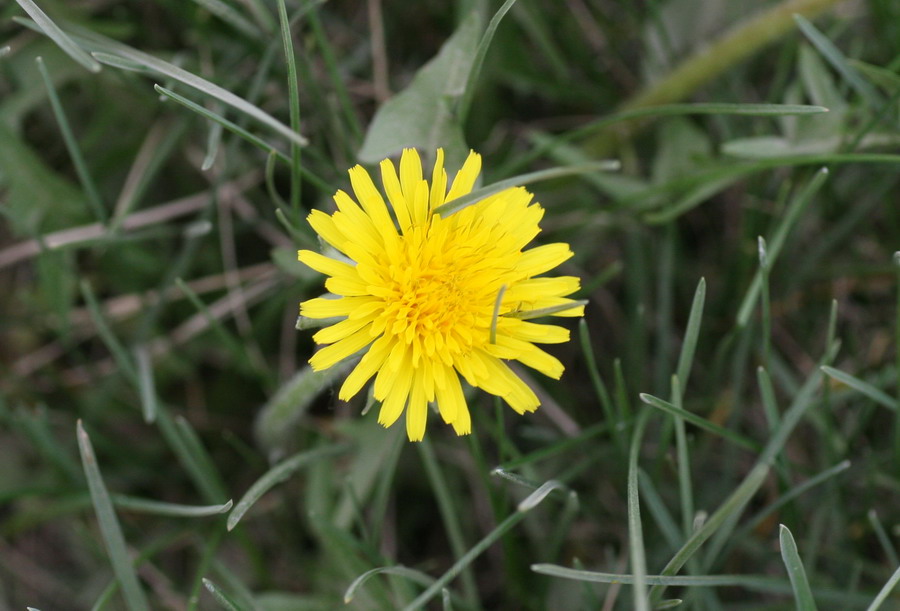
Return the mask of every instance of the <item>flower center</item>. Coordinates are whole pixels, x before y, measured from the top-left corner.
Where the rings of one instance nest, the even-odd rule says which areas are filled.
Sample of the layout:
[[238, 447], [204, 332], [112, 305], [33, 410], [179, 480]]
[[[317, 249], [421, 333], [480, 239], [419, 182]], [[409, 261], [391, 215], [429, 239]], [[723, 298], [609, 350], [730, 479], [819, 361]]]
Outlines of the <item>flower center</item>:
[[456, 357], [488, 342], [494, 302], [501, 281], [486, 259], [484, 250], [474, 248], [445, 227], [442, 220], [435, 217], [427, 227], [417, 227], [400, 238], [400, 243], [391, 262], [382, 268], [383, 290], [379, 291], [383, 307], [377, 326], [412, 348], [413, 366], [417, 364], [420, 356], [437, 357], [449, 364]]

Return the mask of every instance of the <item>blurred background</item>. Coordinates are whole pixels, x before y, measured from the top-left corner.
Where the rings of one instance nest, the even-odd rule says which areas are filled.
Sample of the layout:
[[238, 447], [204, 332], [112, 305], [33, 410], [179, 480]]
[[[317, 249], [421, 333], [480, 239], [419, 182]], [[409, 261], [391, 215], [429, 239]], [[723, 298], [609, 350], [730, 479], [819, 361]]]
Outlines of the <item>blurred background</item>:
[[[758, 580], [725, 587], [675, 587], [665, 594], [694, 609], [794, 609], [796, 600], [779, 549], [779, 523], [790, 527], [820, 609], [864, 609], [897, 568], [900, 473], [898, 298], [900, 115], [900, 4], [893, 0], [695, 0], [423, 1], [116, 0], [16, 0], [0, 10], [0, 609], [132, 609], [143, 596], [154, 609], [329, 609], [343, 607], [347, 588], [370, 568], [404, 566], [410, 571], [374, 575], [354, 592], [349, 609], [400, 609], [492, 532], [498, 540], [466, 562], [445, 596], [444, 609], [631, 609], [631, 586], [565, 579], [531, 571], [536, 562], [611, 573], [633, 573], [634, 530], [628, 528], [629, 447], [637, 443], [646, 568], [654, 576], [746, 478], [790, 406], [806, 400], [805, 416], [776, 449], [775, 467], [682, 573], [751, 575]], [[394, 154], [403, 146], [446, 146], [451, 160], [473, 147], [484, 158], [483, 185], [542, 169], [617, 158], [622, 170], [575, 175], [528, 185], [547, 211], [537, 243], [568, 241], [576, 255], [561, 271], [582, 277], [585, 323], [571, 322], [573, 342], [550, 349], [567, 367], [561, 383], [521, 370], [544, 402], [539, 412], [521, 418], [478, 391], [469, 395], [475, 432], [462, 439], [432, 416], [425, 444], [408, 444], [400, 427], [382, 430], [363, 393], [348, 405], [336, 399], [340, 370], [314, 376], [306, 368], [312, 331], [296, 329], [299, 302], [323, 293], [323, 278], [296, 261], [296, 249], [317, 246], [304, 220], [308, 209], [332, 210], [331, 195], [348, 184], [346, 169]], [[548, 479], [565, 484], [514, 525], [504, 526], [522, 499]], [[670, 400], [703, 420], [689, 424], [642, 403], [639, 392]], [[116, 513], [106, 515], [87, 485], [98, 481], [88, 442]], [[111, 557], [108, 528], [121, 527], [123, 555]], [[286, 61], [281, 5], [289, 27], [293, 61]], [[240, 513], [229, 506], [262, 482]], [[685, 348], [692, 303], [699, 326]], [[645, 409], [650, 415], [643, 438], [634, 429]], [[292, 150], [291, 125], [308, 143]]]

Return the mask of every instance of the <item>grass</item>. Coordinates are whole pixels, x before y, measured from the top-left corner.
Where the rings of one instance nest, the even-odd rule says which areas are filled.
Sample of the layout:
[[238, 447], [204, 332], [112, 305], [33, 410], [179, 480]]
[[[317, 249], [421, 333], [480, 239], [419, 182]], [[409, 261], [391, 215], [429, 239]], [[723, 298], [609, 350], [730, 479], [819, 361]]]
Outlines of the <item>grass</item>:
[[[18, 0], [0, 7], [0, 567], [0, 608], [71, 609], [711, 609], [891, 609], [899, 604], [900, 395], [900, 172], [900, 10], [895, 2], [680, 0], [661, 2], [425, 0], [412, 11], [400, 3], [233, 0], [65, 3], [58, 0]], [[305, 365], [315, 346], [296, 304], [322, 292], [322, 278], [296, 261], [295, 250], [318, 245], [304, 220], [309, 209], [330, 210], [333, 191], [349, 186], [346, 170], [362, 158], [368, 167], [404, 145], [444, 146], [450, 164], [473, 148], [484, 156], [484, 183], [440, 212], [447, 215], [507, 186], [526, 184], [546, 209], [539, 243], [568, 242], [575, 254], [563, 271], [581, 277], [587, 316], [568, 323], [574, 341], [550, 348], [567, 367], [561, 383], [521, 370], [544, 403], [535, 414], [519, 417], [480, 392], [469, 393], [474, 434], [462, 439], [432, 416], [425, 443], [409, 444], [400, 428], [381, 429], [365, 395], [343, 404], [336, 393], [346, 367], [314, 373]]]

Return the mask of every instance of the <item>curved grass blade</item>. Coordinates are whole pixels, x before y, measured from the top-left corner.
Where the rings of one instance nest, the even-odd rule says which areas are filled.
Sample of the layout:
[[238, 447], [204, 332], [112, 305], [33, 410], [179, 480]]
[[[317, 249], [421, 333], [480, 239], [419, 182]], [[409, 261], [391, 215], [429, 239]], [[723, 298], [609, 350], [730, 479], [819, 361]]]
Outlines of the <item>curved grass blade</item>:
[[664, 400], [646, 393], [640, 393], [639, 398], [645, 403], [700, 427], [748, 450], [758, 453], [761, 449], [760, 445], [745, 437], [718, 425], [704, 418]]
[[881, 607], [883, 603], [887, 600], [891, 593], [900, 581], [900, 566], [891, 577], [869, 606], [866, 611], [878, 611]]
[[744, 536], [751, 532], [767, 517], [808, 490], [847, 470], [852, 465], [848, 459], [821, 472], [789, 490], [782, 493], [776, 501], [763, 508], [736, 532], [733, 538], [737, 540], [742, 540]]
[[283, 482], [300, 468], [320, 459], [336, 456], [350, 449], [351, 444], [340, 444], [327, 446], [313, 450], [302, 452], [280, 463], [271, 469], [252, 485], [235, 506], [227, 519], [227, 530], [233, 530], [243, 516], [256, 502], [260, 497], [276, 485]]
[[444, 217], [470, 206], [489, 196], [510, 188], [550, 179], [602, 171], [617, 171], [620, 167], [620, 163], [614, 159], [595, 163], [547, 169], [524, 174], [500, 181], [488, 186], [478, 189], [444, 204], [433, 211]]
[[488, 24], [476, 50], [461, 99], [457, 111], [459, 123], [464, 124], [474, 95], [474, 91], [488, 50], [498, 26], [509, 10], [510, 10], [517, 0], [506, 0], [493, 16]]
[[519, 504], [517, 511], [506, 518], [493, 530], [475, 545], [438, 579], [433, 582], [428, 588], [413, 601], [405, 607], [403, 611], [412, 611], [420, 609], [435, 596], [453, 579], [476, 558], [507, 532], [519, 523], [526, 516], [528, 512], [545, 499], [549, 491], [542, 486]]
[[[224, 128], [249, 142], [249, 143], [270, 154], [286, 164], [291, 164], [291, 158], [264, 140], [218, 114], [212, 112], [200, 105], [156, 83], [153, 88], [159, 93], [171, 99], [206, 118], [219, 124]], [[301, 166], [300, 171], [305, 179], [316, 185], [323, 192], [332, 193], [338, 189], [305, 168]]]
[[118, 521], [108, 492], [105, 485], [89, 438], [79, 419], [76, 428], [79, 449], [84, 470], [98, 522], [107, 552], [127, 606], [131, 611], [149, 611], [148, 601], [140, 585], [127, 550], [124, 536]]
[[[458, 506], [454, 501], [453, 495], [436, 457], [430, 439], [426, 437], [417, 447], [422, 458], [426, 473], [433, 489], [454, 558], [460, 558], [464, 556], [466, 551], [465, 541], [460, 520], [461, 514]], [[470, 567], [466, 567], [461, 576], [462, 585], [465, 597], [470, 603], [475, 604], [478, 599], [478, 593], [474, 575]]]
[[202, 581], [203, 586], [209, 591], [222, 608], [228, 611], [242, 611], [243, 608], [237, 603], [217, 585], [207, 578], [203, 578]]
[[[305, 138], [254, 105], [225, 89], [211, 82], [170, 63], [90, 31], [72, 26], [70, 29], [78, 32], [71, 35], [70, 40], [77, 41], [78, 46], [90, 49], [92, 61], [134, 71], [148, 71], [160, 74], [198, 90], [242, 112], [273, 129], [293, 142], [303, 146], [308, 143]], [[30, 27], [31, 23], [26, 20], [18, 21]], [[29, 0], [16, 0], [22, 2]]]
[[706, 291], [706, 285], [705, 278], [700, 278], [693, 299], [688, 321], [676, 371], [682, 389], [686, 387], [692, 366], [702, 320]]
[[221, 19], [242, 33], [252, 38], [257, 40], [261, 37], [262, 33], [258, 27], [247, 19], [239, 12], [221, 0], [193, 0], [193, 1]]
[[200, 506], [177, 504], [115, 494], [110, 498], [116, 507], [137, 512], [174, 517], [187, 517], [194, 518], [220, 515], [228, 512], [233, 506], [232, 499], [223, 504]]
[[[287, 65], [289, 117], [291, 129], [299, 134], [300, 126], [300, 113], [299, 90], [296, 61], [293, 45], [290, 24], [288, 18], [285, 0], [276, 0], [282, 43]], [[292, 142], [290, 147], [291, 153], [291, 170], [290, 197], [291, 209], [296, 212], [300, 205], [301, 181], [301, 149], [296, 142]]]
[[784, 562], [793, 588], [798, 611], [817, 611], [817, 610], [802, 562], [799, 556], [795, 541], [788, 527], [782, 524], [779, 535], [782, 558]]
[[640, 509], [638, 478], [638, 462], [641, 443], [649, 414], [645, 411], [639, 418], [634, 430], [631, 442], [628, 467], [627, 490], [629, 548], [632, 570], [634, 574], [633, 590], [634, 603], [636, 611], [649, 611], [650, 607], [646, 582], [647, 568]]
[[101, 70], [101, 65], [87, 53], [64, 32], [31, 0], [16, 0], [22, 9], [31, 17], [41, 30], [75, 61], [90, 71], [96, 73]]
[[55, 87], [48, 73], [42, 57], [36, 57], [36, 63], [47, 91], [49, 100], [65, 144], [80, 182], [85, 192], [86, 198], [97, 221], [104, 224], [108, 218], [97, 188], [89, 172], [80, 148], [74, 136], [69, 122], [59, 98]]
[[[829, 174], [828, 169], [822, 167], [799, 194], [793, 199], [781, 220], [771, 236], [766, 253], [766, 259], [769, 270], [774, 265], [786, 241], [788, 234], [805, 208], [824, 183]], [[757, 271], [738, 312], [737, 321], [738, 326], [742, 327], [746, 326], [762, 288], [763, 274], [761, 270]]]
[[139, 392], [145, 423], [151, 423], [155, 422], [158, 411], [158, 404], [151, 358], [145, 345], [140, 345], [134, 349], [133, 353], [137, 369]]
[[830, 377], [858, 391], [877, 403], [892, 410], [897, 410], [897, 401], [885, 392], [870, 384], [852, 375], [837, 369], [830, 366], [824, 365], [820, 369]]
[[[754, 467], [741, 483], [704, 524], [701, 528], [697, 529], [661, 571], [663, 575], [675, 575], [706, 541], [727, 522], [733, 524], [751, 498], [756, 494], [768, 475], [772, 464], [783, 448], [788, 438], [801, 419], [814, 402], [814, 394], [821, 382], [822, 372], [817, 370], [812, 373], [798, 392], [777, 428], [773, 431], [767, 444], [763, 449]], [[665, 586], [654, 586], [651, 590], [651, 601], [660, 601]], [[832, 346], [826, 353], [826, 359], [832, 355], [836, 347]]]
[[349, 604], [355, 596], [357, 591], [361, 587], [370, 579], [375, 576], [380, 574], [401, 576], [426, 587], [434, 583], [434, 578], [420, 571], [400, 565], [390, 567], [380, 567], [369, 570], [357, 577], [350, 585], [347, 589], [344, 595], [344, 603]]
[[842, 52], [806, 18], [801, 15], [794, 15], [794, 19], [798, 27], [816, 49], [863, 99], [874, 108], [880, 108], [882, 104], [881, 97], [875, 88], [867, 81], [850, 65]]

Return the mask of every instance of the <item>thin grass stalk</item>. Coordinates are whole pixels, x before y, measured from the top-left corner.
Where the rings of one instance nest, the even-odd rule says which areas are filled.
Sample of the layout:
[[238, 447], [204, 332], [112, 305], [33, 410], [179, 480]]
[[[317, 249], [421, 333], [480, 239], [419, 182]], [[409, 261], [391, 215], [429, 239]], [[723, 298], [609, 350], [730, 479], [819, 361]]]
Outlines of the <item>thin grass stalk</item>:
[[[280, 30], [288, 74], [288, 98], [290, 126], [293, 131], [300, 133], [300, 109], [298, 76], [291, 31], [286, 8], [285, 0], [277, 0], [278, 13]], [[301, 154], [301, 148], [295, 141], [291, 141], [290, 149], [291, 157], [290, 207], [295, 216], [299, 215], [301, 200], [301, 169], [302, 165]]]
[[36, 57], [36, 63], [46, 88], [51, 106], [65, 144], [70, 156], [77, 175], [86, 195], [87, 201], [96, 219], [101, 223], [106, 223], [108, 217], [103, 203], [93, 179], [89, 171], [77, 141], [74, 136], [69, 122], [54, 85], [48, 73], [42, 57]]
[[[461, 525], [459, 508], [454, 505], [452, 493], [437, 461], [430, 439], [426, 437], [422, 442], [416, 445], [422, 459], [425, 470], [434, 492], [453, 554], [458, 561], [466, 554], [466, 547]], [[478, 604], [478, 593], [471, 567], [467, 566], [461, 571], [461, 580], [465, 598], [470, 605], [477, 608]]]

